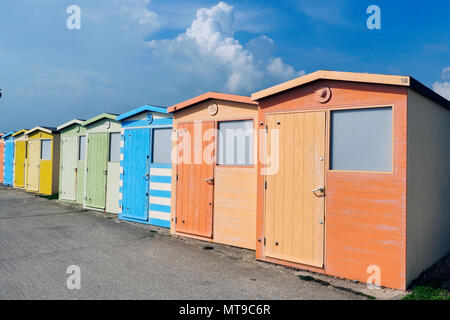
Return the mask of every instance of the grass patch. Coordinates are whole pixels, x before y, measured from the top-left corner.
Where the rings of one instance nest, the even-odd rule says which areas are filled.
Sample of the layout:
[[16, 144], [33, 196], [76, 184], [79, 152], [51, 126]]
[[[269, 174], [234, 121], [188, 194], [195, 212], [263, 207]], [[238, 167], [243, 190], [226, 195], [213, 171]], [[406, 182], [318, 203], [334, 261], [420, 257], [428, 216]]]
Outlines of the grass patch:
[[433, 285], [420, 285], [412, 289], [411, 293], [404, 297], [403, 300], [450, 300], [450, 291], [442, 288], [439, 288]]
[[402, 299], [407, 300], [450, 300], [450, 252], [449, 252], [432, 266], [423, 272], [421, 274], [411, 285], [411, 292]]

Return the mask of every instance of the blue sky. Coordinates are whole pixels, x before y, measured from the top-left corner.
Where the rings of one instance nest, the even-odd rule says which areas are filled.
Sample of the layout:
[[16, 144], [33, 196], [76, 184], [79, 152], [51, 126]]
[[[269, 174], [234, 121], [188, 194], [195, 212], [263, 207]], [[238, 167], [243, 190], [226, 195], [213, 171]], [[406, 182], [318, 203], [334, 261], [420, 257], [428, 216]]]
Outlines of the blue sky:
[[[168, 106], [207, 91], [220, 91], [246, 95], [274, 84], [320, 69], [347, 71], [410, 75], [450, 99], [450, 1], [380, 1], [350, 0], [244, 1], [122, 0], [2, 0], [0, 4], [0, 85], [4, 95], [0, 101], [0, 132], [43, 125], [56, 126], [74, 118], [89, 118], [101, 112], [122, 113], [144, 104]], [[66, 8], [73, 4], [81, 7], [81, 30], [69, 30], [66, 26]], [[366, 26], [367, 6], [377, 4], [381, 10], [381, 30], [369, 30]]]

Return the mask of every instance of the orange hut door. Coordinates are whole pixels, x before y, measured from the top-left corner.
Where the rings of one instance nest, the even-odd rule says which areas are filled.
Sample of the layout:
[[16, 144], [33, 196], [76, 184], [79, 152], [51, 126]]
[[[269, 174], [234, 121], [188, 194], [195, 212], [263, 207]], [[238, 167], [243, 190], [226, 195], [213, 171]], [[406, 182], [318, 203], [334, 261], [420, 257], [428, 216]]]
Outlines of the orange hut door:
[[273, 170], [266, 173], [264, 225], [264, 256], [319, 267], [323, 267], [324, 244], [325, 154], [326, 128], [325, 111], [317, 112], [308, 112], [272, 114], [266, 116], [266, 122], [268, 130], [267, 143], [267, 162]]
[[176, 186], [176, 230], [178, 232], [211, 238], [213, 230], [213, 205], [214, 183], [215, 145], [215, 122], [197, 122], [195, 123], [184, 123], [178, 125], [178, 134], [179, 136], [178, 145], [177, 177]]

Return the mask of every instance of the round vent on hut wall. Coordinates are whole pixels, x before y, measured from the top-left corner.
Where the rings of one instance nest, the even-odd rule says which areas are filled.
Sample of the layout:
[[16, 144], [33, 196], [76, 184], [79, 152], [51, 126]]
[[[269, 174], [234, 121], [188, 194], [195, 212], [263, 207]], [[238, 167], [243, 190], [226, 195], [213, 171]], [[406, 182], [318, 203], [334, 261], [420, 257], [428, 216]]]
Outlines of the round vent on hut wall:
[[153, 122], [153, 115], [152, 113], [148, 113], [146, 116], [147, 123], [150, 124]]
[[331, 90], [329, 87], [324, 86], [319, 88], [315, 91], [315, 99], [320, 103], [324, 103], [328, 102], [331, 98], [332, 95]]
[[216, 115], [218, 111], [218, 107], [216, 103], [214, 103], [208, 106], [208, 111], [211, 116], [215, 116]]
[[105, 128], [108, 129], [110, 128], [111, 124], [111, 122], [110, 121], [106, 121], [105, 124]]

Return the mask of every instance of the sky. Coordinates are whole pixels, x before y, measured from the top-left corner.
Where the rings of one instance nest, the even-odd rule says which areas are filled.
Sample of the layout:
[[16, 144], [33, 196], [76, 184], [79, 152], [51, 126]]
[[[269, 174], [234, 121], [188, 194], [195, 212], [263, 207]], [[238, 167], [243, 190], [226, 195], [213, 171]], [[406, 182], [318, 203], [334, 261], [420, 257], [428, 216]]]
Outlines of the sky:
[[[450, 2], [446, 0], [421, 1], [351, 0], [291, 0], [279, 1], [245, 0], [238, 1], [172, 0], [1, 0], [0, 5], [0, 86], [3, 96], [0, 100], [0, 133], [38, 126], [57, 126], [75, 118], [88, 119], [102, 112], [123, 113], [145, 104], [169, 106], [208, 91], [224, 92], [245, 95], [320, 69], [343, 71], [406, 75], [410, 75], [450, 100]], [[381, 29], [369, 29], [366, 22], [370, 15], [366, 11], [371, 4], [380, 7]], [[66, 22], [71, 14], [65, 11], [71, 4], [80, 7], [80, 29], [68, 29]]]

